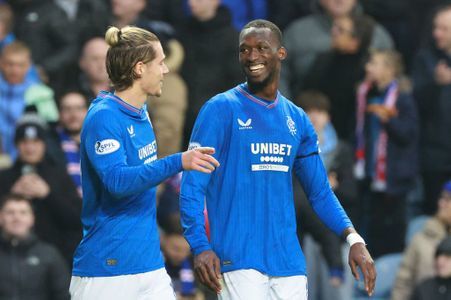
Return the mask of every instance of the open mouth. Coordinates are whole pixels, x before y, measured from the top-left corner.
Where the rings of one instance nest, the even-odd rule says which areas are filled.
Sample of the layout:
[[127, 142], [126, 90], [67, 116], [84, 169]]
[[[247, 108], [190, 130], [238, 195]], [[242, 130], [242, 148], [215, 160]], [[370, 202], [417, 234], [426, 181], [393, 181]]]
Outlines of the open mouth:
[[265, 67], [264, 64], [255, 64], [248, 66], [249, 71], [253, 74], [257, 74], [261, 72]]

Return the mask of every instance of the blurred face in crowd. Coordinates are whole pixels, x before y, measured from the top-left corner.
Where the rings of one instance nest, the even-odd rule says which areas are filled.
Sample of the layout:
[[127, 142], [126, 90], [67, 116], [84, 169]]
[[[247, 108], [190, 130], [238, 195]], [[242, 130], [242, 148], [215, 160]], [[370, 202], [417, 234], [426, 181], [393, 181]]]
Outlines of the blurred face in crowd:
[[389, 66], [383, 54], [372, 54], [370, 58], [365, 67], [367, 80], [370, 80], [378, 85], [382, 85], [391, 82], [395, 77], [393, 68]]
[[86, 115], [87, 111], [87, 105], [86, 100], [84, 96], [78, 93], [69, 93], [60, 98], [60, 124], [71, 134], [76, 134], [80, 133], [84, 119]]
[[19, 238], [19, 239], [27, 237], [29, 235], [30, 231], [34, 224], [34, 217], [32, 209], [29, 202], [22, 200], [8, 200], [0, 211], [0, 225], [2, 229], [3, 234], [11, 238]]
[[165, 56], [160, 42], [152, 42], [153, 48], [154, 47], [156, 56], [152, 61], [145, 63], [139, 62], [135, 67], [136, 73], [141, 75], [140, 82], [141, 87], [144, 92], [148, 95], [160, 97], [162, 93], [162, 88], [164, 75], [170, 72], [164, 61]]
[[146, 5], [146, 1], [144, 0], [111, 0], [112, 11], [114, 16], [118, 18], [127, 18], [125, 19], [137, 17], [144, 9]]
[[451, 256], [441, 254], [437, 256], [436, 261], [436, 272], [438, 277], [443, 278], [450, 278], [451, 276]]
[[437, 14], [434, 20], [434, 25], [433, 34], [437, 48], [444, 51], [449, 52], [451, 51], [451, 10], [447, 10]]
[[332, 29], [331, 33], [332, 43], [332, 47], [341, 53], [347, 53], [351, 54], [357, 52], [359, 48], [359, 43], [358, 39], [353, 36], [354, 28], [353, 22], [351, 18], [346, 16], [346, 17], [339, 18], [335, 20]]
[[36, 164], [42, 161], [44, 157], [46, 147], [44, 141], [40, 139], [23, 139], [18, 141], [17, 146], [20, 160], [24, 163], [31, 164]]
[[28, 71], [31, 65], [31, 58], [29, 53], [25, 51], [18, 52], [6, 51], [2, 54], [0, 61], [0, 65], [2, 73], [6, 81], [11, 84], [19, 84], [23, 82]]
[[171, 234], [166, 236], [165, 236], [163, 241], [164, 245], [163, 246], [166, 258], [174, 265], [180, 265], [190, 254], [190, 249], [188, 244], [182, 235], [178, 234]]
[[103, 83], [108, 81], [108, 75], [106, 69], [106, 57], [108, 49], [108, 45], [103, 38], [93, 38], [86, 43], [83, 49], [81, 59], [80, 57], [79, 65], [82, 71], [86, 74], [90, 81]]
[[329, 15], [333, 18], [342, 17], [350, 14], [356, 4], [356, 0], [320, 0], [321, 5]]
[[216, 14], [217, 9], [221, 1], [217, 0], [188, 0], [188, 4], [192, 13], [193, 16], [197, 19], [201, 21], [206, 21], [212, 19]]
[[280, 43], [274, 33], [268, 28], [257, 28], [251, 27], [243, 31], [240, 36], [239, 49], [239, 60], [248, 82], [250, 84], [265, 86], [278, 80], [281, 67], [281, 62], [286, 56], [286, 52], [285, 48], [281, 47]]
[[318, 134], [322, 132], [325, 127], [328, 123], [330, 119], [328, 112], [323, 110], [315, 109], [310, 109], [307, 113], [307, 114], [313, 125], [315, 130]]
[[438, 205], [437, 217], [443, 222], [448, 225], [451, 225], [451, 193], [443, 190], [439, 198]]

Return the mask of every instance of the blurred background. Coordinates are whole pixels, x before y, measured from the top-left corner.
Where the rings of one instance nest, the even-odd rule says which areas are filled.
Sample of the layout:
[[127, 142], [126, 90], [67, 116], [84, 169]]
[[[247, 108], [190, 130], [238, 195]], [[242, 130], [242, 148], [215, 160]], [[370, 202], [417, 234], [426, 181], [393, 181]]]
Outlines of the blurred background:
[[[288, 51], [288, 58], [283, 62], [280, 89], [284, 95], [307, 112], [318, 134], [322, 157], [332, 187], [357, 229], [365, 239], [376, 263], [378, 277], [374, 299], [451, 299], [451, 243], [448, 237], [451, 226], [451, 45], [451, 1], [436, 0], [103, 0], [0, 0], [0, 198], [0, 299], [66, 299], [73, 252], [81, 237], [80, 213], [82, 201], [79, 148], [81, 127], [90, 103], [101, 90], [111, 90], [104, 62], [108, 47], [103, 38], [108, 26], [136, 25], [154, 32], [161, 40], [170, 72], [165, 78], [162, 97], [148, 99], [148, 108], [157, 138], [159, 158], [186, 149], [195, 119], [201, 107], [209, 98], [246, 80], [238, 64], [238, 37], [240, 29], [250, 20], [261, 18], [274, 22], [284, 32], [283, 45]], [[311, 209], [300, 185], [296, 182], [294, 202], [297, 211], [299, 236], [308, 264], [309, 300], [366, 299], [363, 284], [354, 280], [347, 265], [347, 244], [322, 224]], [[216, 299], [194, 277], [190, 249], [183, 237], [180, 223], [178, 199], [181, 175], [177, 174], [158, 188], [158, 221], [161, 231], [161, 247], [166, 259], [166, 265], [179, 299]]]

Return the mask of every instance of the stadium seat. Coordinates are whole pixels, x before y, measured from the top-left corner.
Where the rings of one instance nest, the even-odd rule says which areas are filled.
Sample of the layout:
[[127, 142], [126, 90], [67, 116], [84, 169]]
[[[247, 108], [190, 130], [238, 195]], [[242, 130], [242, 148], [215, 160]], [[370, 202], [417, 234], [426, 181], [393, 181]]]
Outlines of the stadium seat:
[[409, 245], [414, 235], [420, 231], [421, 231], [424, 226], [425, 223], [430, 217], [431, 216], [421, 215], [412, 219], [408, 224], [406, 232], [405, 241], [405, 246]]

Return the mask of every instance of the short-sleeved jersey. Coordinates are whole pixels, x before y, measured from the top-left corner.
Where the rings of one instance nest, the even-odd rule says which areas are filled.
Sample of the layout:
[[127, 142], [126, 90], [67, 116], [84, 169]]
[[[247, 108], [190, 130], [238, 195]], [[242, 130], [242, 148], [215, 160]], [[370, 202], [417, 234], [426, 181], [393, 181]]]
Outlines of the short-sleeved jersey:
[[[329, 186], [324, 168], [318, 154], [317, 137], [309, 120], [304, 112], [279, 93], [274, 101], [270, 102], [258, 98], [250, 94], [244, 83], [209, 100], [202, 109], [197, 119], [191, 138], [190, 147], [207, 146], [216, 147], [215, 156], [222, 165], [211, 175], [192, 171], [183, 173], [181, 196], [181, 214], [185, 235], [194, 253], [198, 254], [203, 251], [213, 249], [220, 259], [223, 272], [251, 268], [273, 276], [286, 276], [306, 274], [305, 260], [296, 233], [296, 222], [292, 186], [292, 170], [296, 172], [315, 210], [326, 224], [340, 235], [344, 229], [352, 225]], [[210, 228], [210, 242], [206, 238], [202, 211], [206, 199]]]
[[74, 255], [73, 275], [90, 277], [135, 274], [154, 270], [164, 266], [156, 220], [156, 193], [155, 188], [162, 180], [182, 170], [181, 153], [157, 160], [157, 146], [146, 108], [138, 109], [128, 104], [113, 94], [102, 91], [90, 107], [82, 128], [80, 153], [81, 159], [83, 198], [82, 220], [83, 226], [83, 238]]

